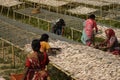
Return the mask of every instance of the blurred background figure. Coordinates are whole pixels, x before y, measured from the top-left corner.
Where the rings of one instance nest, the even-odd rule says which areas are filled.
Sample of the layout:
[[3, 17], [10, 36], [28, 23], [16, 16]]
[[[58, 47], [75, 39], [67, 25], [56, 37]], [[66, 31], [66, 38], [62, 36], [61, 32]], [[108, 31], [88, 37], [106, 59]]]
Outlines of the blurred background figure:
[[63, 35], [64, 34], [64, 30], [65, 22], [62, 18], [57, 21], [56, 22], [53, 26], [52, 28], [52, 32], [58, 35]]
[[99, 49], [99, 47], [102, 48], [107, 51], [111, 52], [115, 55], [119, 55], [120, 53], [120, 46], [117, 38], [115, 34], [114, 30], [109, 28], [110, 29], [107, 29], [105, 30], [106, 38], [103, 43], [102, 41], [98, 46]]
[[95, 39], [94, 32], [94, 27], [95, 29], [96, 34], [98, 31], [97, 25], [95, 20], [95, 16], [96, 15], [92, 14], [90, 15], [89, 15], [88, 19], [84, 22], [84, 26], [81, 38], [82, 43], [89, 46], [92, 44], [94, 45], [94, 37]]

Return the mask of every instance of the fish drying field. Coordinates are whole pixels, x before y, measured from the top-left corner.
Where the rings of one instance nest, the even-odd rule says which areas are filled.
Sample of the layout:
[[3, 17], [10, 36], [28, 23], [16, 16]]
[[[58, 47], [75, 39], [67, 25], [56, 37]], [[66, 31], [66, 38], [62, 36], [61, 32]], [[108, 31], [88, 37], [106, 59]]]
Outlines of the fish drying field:
[[[57, 54], [49, 54], [50, 62], [52, 64], [59, 70], [63, 72], [73, 79], [74, 80], [120, 80], [120, 56], [111, 54], [112, 53], [101, 51], [101, 50], [90, 47], [84, 45], [79, 42], [74, 41], [61, 36], [59, 36], [47, 31], [45, 31], [39, 28], [42, 25], [44, 27], [48, 26], [48, 28], [51, 28], [54, 22], [60, 18], [64, 19], [66, 23], [66, 28], [68, 28], [70, 37], [71, 39], [72, 31], [73, 33], [72, 28], [73, 28], [81, 32], [83, 28], [83, 23], [89, 14], [93, 13], [97, 16], [98, 24], [98, 33], [94, 36], [101, 38], [105, 38], [105, 33], [104, 31], [108, 28], [113, 28], [117, 36], [119, 41], [120, 41], [120, 29], [118, 28], [114, 28], [111, 25], [113, 20], [114, 24], [115, 22], [115, 26], [119, 27], [118, 23], [120, 19], [120, 0], [22, 0], [23, 2], [18, 1], [14, 0], [9, 0], [5, 2], [4, 0], [0, 0], [0, 8], [1, 12], [0, 17], [0, 54], [3, 56], [0, 56], [0, 80], [2, 80], [3, 77], [8, 79], [10, 75], [10, 74], [7, 73], [14, 72], [18, 73], [18, 71], [22, 72], [24, 69], [23, 70], [24, 61], [26, 54], [28, 54], [32, 51], [30, 42], [34, 39], [39, 39], [41, 34], [46, 33], [50, 36], [50, 38], [49, 43], [52, 48], [61, 48], [61, 51], [57, 52], [55, 53]], [[10, 6], [12, 6], [23, 3], [25, 2], [27, 6], [28, 7], [24, 6], [24, 8], [19, 9], [15, 9]], [[31, 12], [37, 5], [40, 5], [40, 13], [38, 14], [31, 14]], [[110, 22], [106, 22], [106, 24], [99, 23], [100, 20], [104, 20], [103, 21], [107, 20]], [[10, 11], [10, 19], [8, 15], [8, 14], [9, 9], [13, 11]], [[11, 44], [2, 43], [5, 41], [10, 43]], [[7, 17], [2, 13], [6, 13], [7, 11]], [[37, 24], [33, 28], [33, 23]], [[6, 5], [7, 9], [2, 7]], [[16, 48], [23, 50], [24, 51], [17, 50]], [[17, 66], [19, 70], [13, 66]], [[29, 22], [28, 24], [24, 23], [26, 22], [24, 21]], [[8, 6], [9, 7], [8, 12], [7, 10]], [[17, 6], [19, 8], [20, 6], [21, 5]], [[20, 55], [23, 54], [25, 55]], [[21, 58], [23, 57], [24, 59]], [[61, 79], [56, 79], [59, 80]]]

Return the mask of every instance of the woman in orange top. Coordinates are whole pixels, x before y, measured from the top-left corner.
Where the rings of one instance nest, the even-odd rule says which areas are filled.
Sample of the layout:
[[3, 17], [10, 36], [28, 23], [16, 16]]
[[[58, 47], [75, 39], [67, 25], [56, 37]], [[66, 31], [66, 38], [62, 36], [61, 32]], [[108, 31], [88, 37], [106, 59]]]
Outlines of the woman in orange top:
[[50, 46], [48, 42], [49, 38], [48, 34], [42, 34], [42, 35], [40, 39], [40, 44], [41, 46], [40, 51], [43, 52], [49, 52], [50, 50]]

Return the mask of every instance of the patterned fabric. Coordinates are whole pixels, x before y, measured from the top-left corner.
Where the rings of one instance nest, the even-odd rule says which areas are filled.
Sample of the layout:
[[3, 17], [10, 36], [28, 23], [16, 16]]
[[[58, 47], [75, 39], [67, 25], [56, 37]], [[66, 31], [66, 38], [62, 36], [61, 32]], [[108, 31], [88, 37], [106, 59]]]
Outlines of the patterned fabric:
[[116, 51], [120, 51], [120, 47], [117, 39], [116, 36], [111, 36], [109, 40], [108, 38], [107, 44], [108, 46], [111, 45], [109, 49], [110, 52], [114, 52], [114, 50], [116, 54]]
[[33, 80], [47, 80], [48, 72], [45, 70], [41, 70], [43, 71], [39, 71], [35, 72], [35, 74], [33, 78]]
[[[31, 53], [33, 54], [29, 54], [27, 57], [26, 62], [26, 67], [28, 67], [28, 71], [27, 78], [26, 80], [47, 80], [45, 79], [48, 75], [47, 71], [45, 71], [45, 67], [49, 62], [49, 61], [48, 57], [46, 53], [38, 53], [40, 54], [36, 53]], [[43, 72], [44, 72], [44, 74], [40, 73]]]
[[115, 36], [115, 31], [114, 33], [113, 29], [109, 29], [105, 30], [105, 32], [108, 36], [109, 40], [112, 36]]
[[95, 26], [97, 26], [95, 21], [91, 19], [89, 19], [85, 21], [85, 28], [84, 29], [86, 34], [88, 38], [91, 38], [93, 34], [93, 29], [95, 28], [97, 32], [98, 30], [99, 29]]
[[84, 44], [88, 45], [89, 47], [91, 43], [92, 44], [94, 41], [93, 42], [94, 38], [94, 29], [93, 31], [94, 27], [97, 33], [98, 30], [95, 20], [89, 19], [87, 19], [84, 24], [84, 28], [82, 34], [81, 40], [83, 43]]
[[109, 51], [113, 53], [115, 55], [116, 55], [120, 54], [120, 47], [116, 36], [115, 35], [115, 31], [114, 33], [113, 29], [109, 29], [105, 30], [105, 32], [107, 37], [107, 41], [106, 39], [107, 43], [107, 46], [111, 46], [109, 47]]
[[88, 39], [87, 34], [86, 36], [85, 30], [83, 30], [81, 38], [82, 43], [85, 44], [86, 44], [86, 42]]

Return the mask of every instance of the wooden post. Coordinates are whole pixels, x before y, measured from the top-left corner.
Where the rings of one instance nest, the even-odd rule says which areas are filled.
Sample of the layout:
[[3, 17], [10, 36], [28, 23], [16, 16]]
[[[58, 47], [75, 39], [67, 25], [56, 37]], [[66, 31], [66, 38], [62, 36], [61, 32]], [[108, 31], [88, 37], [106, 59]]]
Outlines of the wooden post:
[[39, 18], [37, 18], [38, 24], [38, 29], [39, 27]]
[[2, 41], [2, 51], [3, 55], [2, 53], [3, 61], [5, 56], [4, 53], [4, 41]]
[[42, 5], [40, 5], [40, 6], [42, 10]]
[[23, 22], [23, 15], [21, 14], [20, 13], [21, 17], [21, 21]]
[[24, 8], [26, 7], [25, 2], [21, 5], [23, 9]]
[[[109, 16], [109, 21], [110, 19], [109, 23], [111, 27], [111, 19], [110, 21], [111, 12], [109, 11], [110, 13]], [[110, 6], [109, 4], [109, 9], [110, 11]]]
[[48, 32], [50, 32], [50, 23], [48, 21]]
[[102, 5], [101, 7], [101, 12], [100, 15], [102, 19]]
[[34, 9], [36, 4], [34, 3], [33, 3], [34, 5]]
[[59, 8], [57, 6], [56, 12], [58, 13]]
[[10, 7], [9, 6], [7, 13], [7, 18], [9, 15]]
[[13, 18], [15, 21], [15, 12], [13, 10]]
[[32, 17], [28, 16], [29, 18], [29, 23], [30, 25], [31, 18]]
[[3, 7], [2, 5], [1, 13], [2, 15]]
[[59, 13], [63, 12], [61, 10], [61, 5], [59, 8]]
[[14, 50], [14, 46], [12, 44], [12, 62], [14, 69], [15, 67], [15, 57]]
[[71, 35], [73, 41], [73, 29], [71, 27]]
[[24, 18], [24, 23], [25, 21], [25, 14], [23, 14]]
[[48, 9], [49, 7], [49, 12], [51, 8], [49, 5]]

